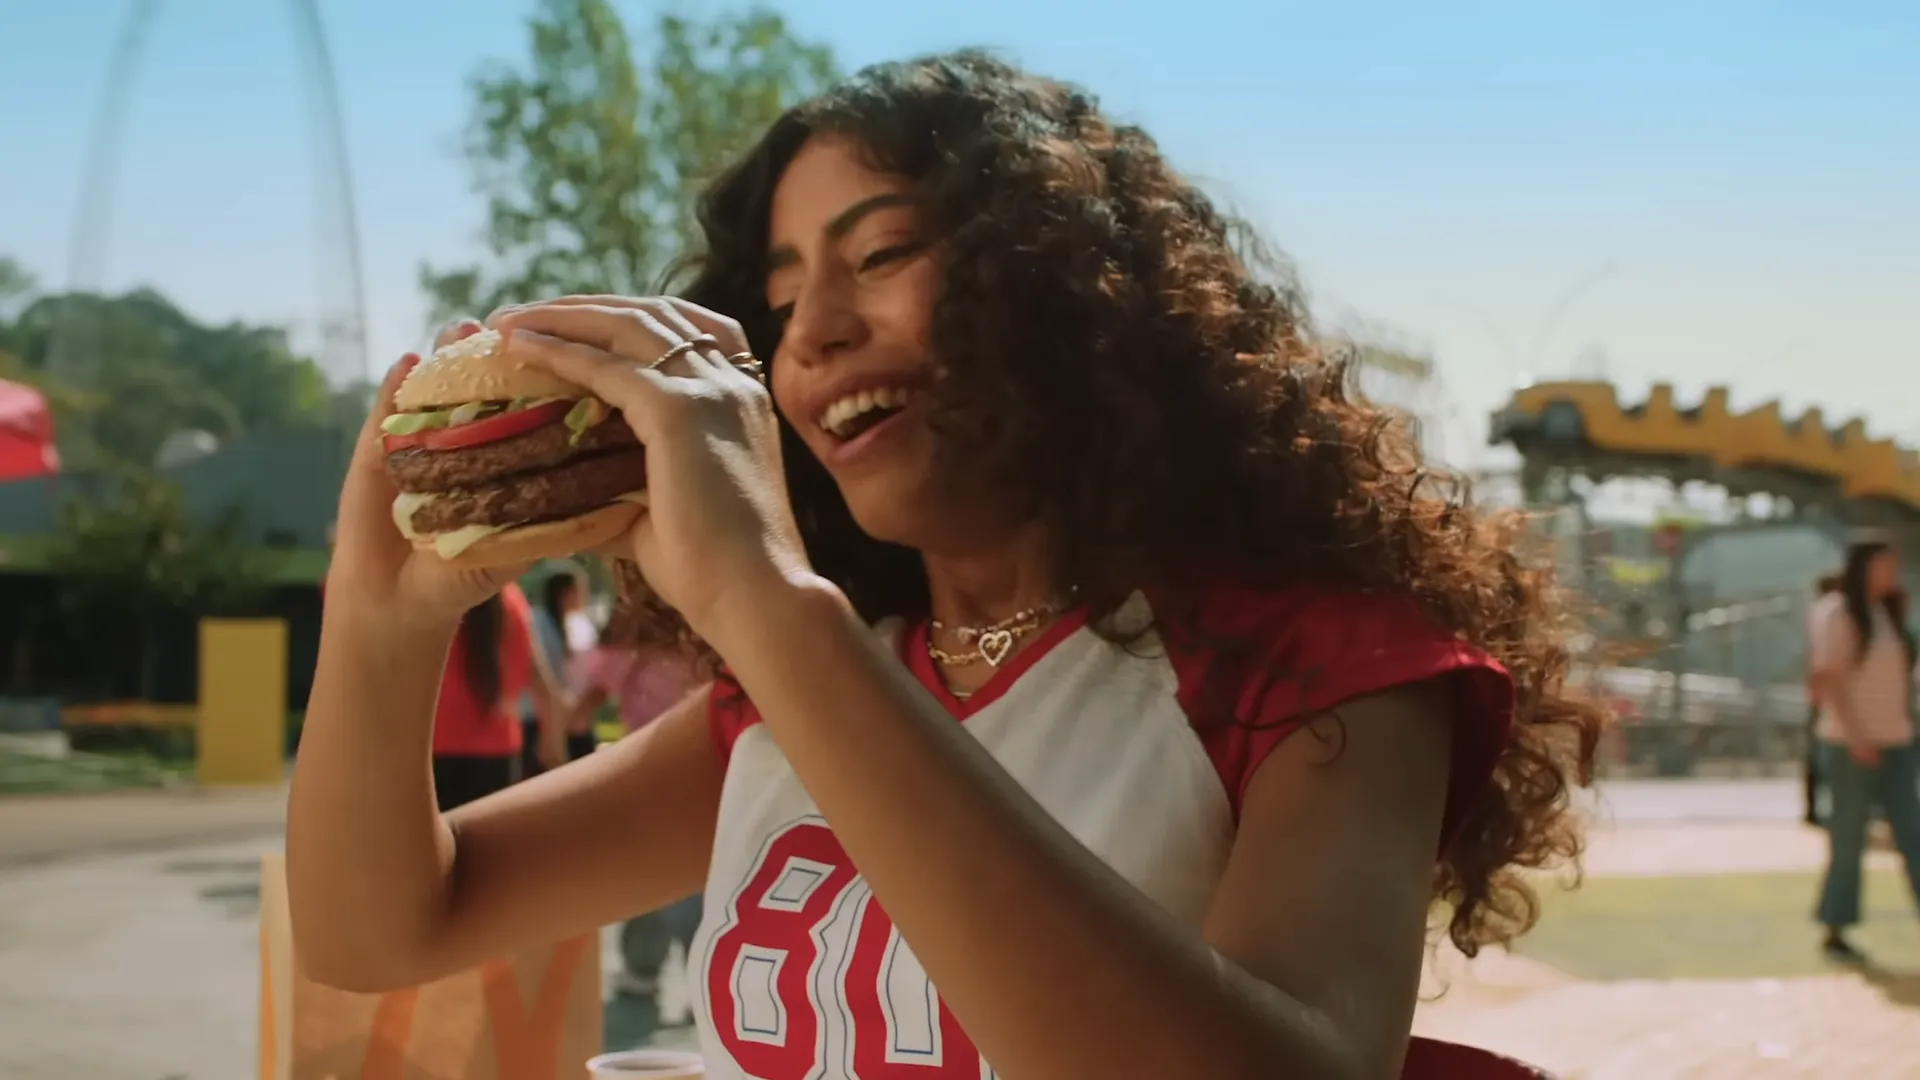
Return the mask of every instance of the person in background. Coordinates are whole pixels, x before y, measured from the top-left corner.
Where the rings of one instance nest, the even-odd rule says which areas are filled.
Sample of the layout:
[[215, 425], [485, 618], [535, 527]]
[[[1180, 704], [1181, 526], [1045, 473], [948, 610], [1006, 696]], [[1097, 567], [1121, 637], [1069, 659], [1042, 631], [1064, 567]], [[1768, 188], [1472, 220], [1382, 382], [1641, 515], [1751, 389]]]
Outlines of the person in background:
[[1841, 577], [1837, 572], [1820, 575], [1815, 584], [1815, 602], [1808, 607], [1805, 626], [1807, 649], [1805, 684], [1808, 707], [1805, 752], [1803, 764], [1805, 820], [1808, 825], [1820, 825], [1819, 798], [1818, 740], [1815, 733], [1820, 710], [1819, 689], [1814, 675], [1813, 642], [1816, 631], [1815, 618], [1821, 611], [1819, 601], [1840, 589]]
[[[591, 725], [592, 717], [610, 700], [617, 703], [626, 735], [634, 734], [684, 699], [700, 682], [690, 661], [677, 650], [656, 646], [626, 648], [604, 643], [576, 656], [570, 687], [574, 694], [574, 720], [567, 725], [570, 731]], [[622, 967], [616, 985], [622, 994], [658, 1000], [661, 973], [675, 941], [688, 950], [703, 915], [702, 897], [695, 893], [664, 908], [625, 921], [621, 934]], [[609, 639], [625, 640], [629, 635], [609, 635]]]
[[1911, 708], [1915, 639], [1903, 620], [1897, 555], [1885, 541], [1864, 541], [1849, 547], [1839, 590], [1820, 598], [1813, 615], [1812, 664], [1821, 709], [1816, 724], [1819, 772], [1831, 798], [1826, 822], [1830, 841], [1830, 860], [1820, 893], [1817, 915], [1826, 932], [1822, 947], [1831, 960], [1848, 963], [1865, 963], [1866, 957], [1845, 938], [1845, 931], [1860, 920], [1863, 860], [1870, 807], [1877, 800], [1884, 811], [1916, 899], [1920, 902], [1920, 767]]
[[457, 630], [442, 673], [432, 730], [432, 771], [437, 804], [442, 813], [508, 787], [520, 779], [524, 734], [511, 706], [525, 693], [531, 696], [538, 719], [536, 740], [545, 750], [539, 755], [558, 765], [564, 706], [550, 670], [535, 647], [532, 610], [523, 590], [510, 582], [501, 592], [469, 609]]
[[[533, 641], [541, 661], [555, 678], [565, 678], [574, 654], [585, 646], [576, 642], [579, 622], [585, 621], [585, 583], [577, 569], [567, 564], [546, 578], [540, 585], [540, 602], [531, 613]], [[523, 735], [522, 773], [530, 777], [543, 771], [539, 724], [540, 714], [534, 697], [529, 693], [520, 697], [520, 710]], [[563, 719], [567, 724], [564, 760], [572, 760], [592, 751], [593, 744], [590, 726], [578, 735], [571, 724], [576, 711], [569, 709]]]

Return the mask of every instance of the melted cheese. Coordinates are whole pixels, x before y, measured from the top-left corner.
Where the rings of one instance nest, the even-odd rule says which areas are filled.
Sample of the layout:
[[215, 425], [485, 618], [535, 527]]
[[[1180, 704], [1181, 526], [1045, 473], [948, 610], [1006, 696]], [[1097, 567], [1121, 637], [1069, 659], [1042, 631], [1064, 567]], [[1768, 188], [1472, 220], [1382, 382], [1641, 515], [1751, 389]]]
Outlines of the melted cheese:
[[475, 524], [437, 534], [433, 538], [433, 546], [436, 553], [443, 559], [453, 559], [481, 540], [492, 535], [505, 531], [510, 527]]
[[[514, 527], [494, 525], [474, 524], [432, 535], [432, 547], [443, 560], [455, 558], [481, 540]], [[392, 507], [393, 519], [398, 530], [410, 541], [419, 539], [426, 535], [413, 526], [413, 517], [422, 509], [440, 497], [431, 493], [402, 492], [397, 494]], [[633, 491], [616, 496], [612, 501], [639, 505], [645, 507], [649, 506], [646, 491]]]
[[395, 498], [392, 509], [394, 523], [401, 534], [410, 540], [418, 538], [421, 534], [413, 526], [413, 519], [417, 512], [433, 502], [438, 497], [428, 493], [399, 492]]

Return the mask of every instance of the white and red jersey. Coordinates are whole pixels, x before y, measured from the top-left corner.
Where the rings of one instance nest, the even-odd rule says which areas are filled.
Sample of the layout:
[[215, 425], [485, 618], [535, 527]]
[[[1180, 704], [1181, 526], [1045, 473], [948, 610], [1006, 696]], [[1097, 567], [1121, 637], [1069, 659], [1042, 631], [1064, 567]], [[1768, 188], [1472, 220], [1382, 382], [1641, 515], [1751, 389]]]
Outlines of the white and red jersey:
[[[1512, 686], [1505, 672], [1481, 651], [1436, 628], [1405, 598], [1313, 588], [1264, 592], [1216, 590], [1139, 641], [1112, 643], [1072, 615], [1052, 625], [964, 703], [954, 699], [926, 654], [925, 624], [880, 626], [906, 663], [1011, 775], [1075, 836], [1141, 891], [1198, 931], [1229, 856], [1242, 797], [1264, 757], [1307, 718], [1343, 701], [1391, 687], [1451, 674], [1458, 697], [1446, 837], [1487, 783], [1511, 721]], [[727, 766], [701, 926], [689, 954], [692, 995], [708, 1075], [716, 1080], [989, 1080], [993, 1075], [895, 930], [738, 685], [722, 679], [709, 706], [713, 732]], [[1117, 618], [1145, 623], [1154, 613], [1138, 595]]]

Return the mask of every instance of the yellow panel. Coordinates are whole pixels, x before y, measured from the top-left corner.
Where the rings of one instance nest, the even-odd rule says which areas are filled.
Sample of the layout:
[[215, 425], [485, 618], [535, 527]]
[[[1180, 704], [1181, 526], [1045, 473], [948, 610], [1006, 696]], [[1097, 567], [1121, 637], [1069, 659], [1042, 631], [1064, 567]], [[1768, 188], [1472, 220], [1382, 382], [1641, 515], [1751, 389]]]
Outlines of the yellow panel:
[[1685, 413], [1675, 407], [1671, 385], [1654, 385], [1646, 403], [1637, 410], [1622, 409], [1612, 384], [1593, 382], [1540, 383], [1517, 391], [1507, 407], [1512, 414], [1538, 417], [1552, 404], [1570, 404], [1582, 418], [1587, 439], [1596, 449], [1609, 454], [1702, 459], [1724, 469], [1780, 468], [1834, 481], [1844, 499], [1886, 499], [1920, 511], [1920, 467], [1913, 454], [1887, 439], [1869, 439], [1862, 422], [1855, 419], [1837, 431], [1829, 431], [1820, 410], [1812, 408], [1790, 423], [1782, 419], [1777, 401], [1737, 414], [1730, 412], [1726, 387], [1710, 388], [1698, 407]]
[[197, 778], [202, 785], [279, 784], [284, 777], [287, 670], [287, 625], [282, 619], [207, 620], [200, 623], [199, 709]]

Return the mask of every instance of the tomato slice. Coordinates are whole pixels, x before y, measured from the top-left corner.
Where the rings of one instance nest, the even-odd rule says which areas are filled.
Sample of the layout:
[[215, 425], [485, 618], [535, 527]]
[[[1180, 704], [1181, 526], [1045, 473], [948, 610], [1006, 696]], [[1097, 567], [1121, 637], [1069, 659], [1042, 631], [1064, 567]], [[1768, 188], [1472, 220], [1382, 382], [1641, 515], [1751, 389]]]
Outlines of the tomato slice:
[[470, 422], [447, 428], [431, 429], [420, 433], [423, 447], [429, 450], [454, 450], [512, 438], [563, 418], [573, 407], [573, 401], [561, 400], [542, 404], [525, 409], [500, 413]]
[[409, 434], [388, 434], [383, 436], [383, 447], [387, 454], [415, 448], [443, 451], [460, 449], [508, 439], [562, 419], [575, 403], [566, 400], [545, 403], [525, 409], [500, 413], [448, 428], [437, 428]]

